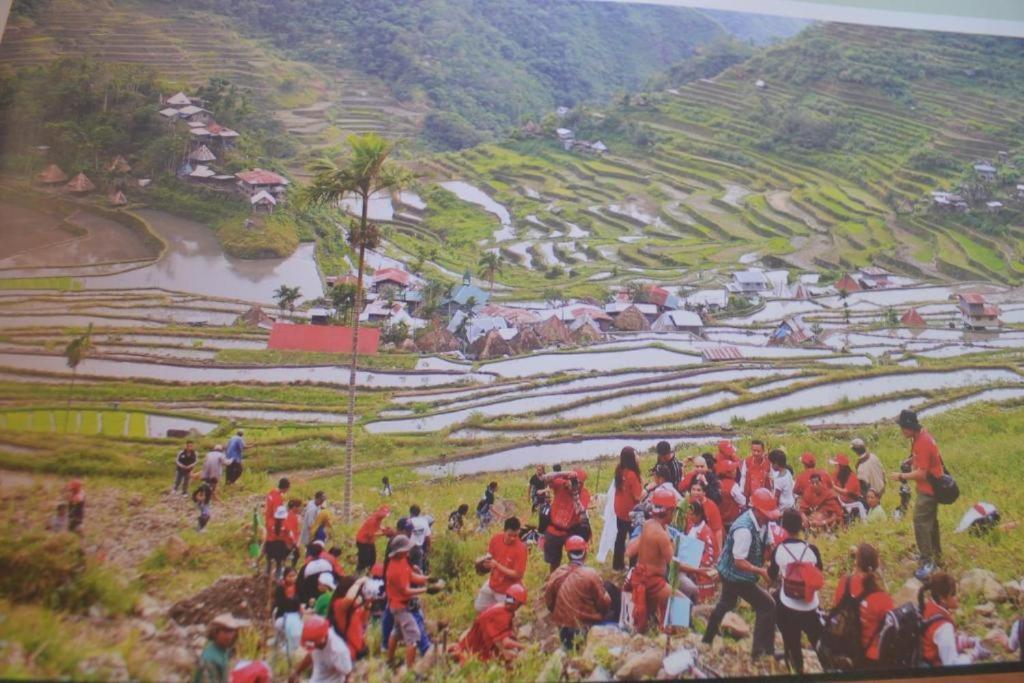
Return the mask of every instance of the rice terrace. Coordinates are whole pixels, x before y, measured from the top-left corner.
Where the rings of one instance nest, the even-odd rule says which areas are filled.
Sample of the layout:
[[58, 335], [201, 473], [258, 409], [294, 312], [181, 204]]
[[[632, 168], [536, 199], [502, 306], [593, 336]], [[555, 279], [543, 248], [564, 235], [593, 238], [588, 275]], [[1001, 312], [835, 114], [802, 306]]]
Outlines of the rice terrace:
[[[1024, 595], [1024, 460], [1024, 38], [950, 25], [913, 28], [683, 7], [569, 0], [280, 1], [264, 0], [15, 0], [0, 40], [0, 640], [3, 679], [276, 681], [393, 681], [618, 680], [900, 674], [1020, 675]], [[833, 617], [845, 606], [870, 623], [844, 635], [857, 652], [843, 659]], [[794, 564], [820, 579], [801, 599], [791, 596]], [[778, 563], [779, 551], [806, 546], [819, 559]], [[955, 479], [960, 497], [943, 503], [944, 471]]]

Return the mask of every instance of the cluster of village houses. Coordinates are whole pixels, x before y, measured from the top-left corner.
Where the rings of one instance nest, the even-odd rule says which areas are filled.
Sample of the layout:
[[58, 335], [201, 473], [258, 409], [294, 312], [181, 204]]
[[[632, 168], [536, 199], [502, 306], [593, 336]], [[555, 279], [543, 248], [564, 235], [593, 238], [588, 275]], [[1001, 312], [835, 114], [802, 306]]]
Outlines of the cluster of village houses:
[[[425, 281], [393, 263], [366, 276], [366, 303], [359, 320], [381, 330], [403, 324], [411, 335], [402, 345], [402, 349], [427, 353], [460, 352], [470, 358], [485, 359], [526, 353], [543, 348], [586, 345], [606, 339], [606, 334], [626, 332], [683, 332], [702, 337], [704, 328], [736, 298], [755, 305], [766, 299], [801, 300], [909, 285], [910, 281], [877, 267], [865, 267], [854, 273], [846, 273], [832, 285], [819, 285], [820, 274], [803, 274], [790, 284], [788, 271], [752, 268], [733, 273], [730, 281], [720, 288], [687, 291], [650, 284], [641, 291], [624, 287], [614, 290], [608, 302], [586, 299], [564, 302], [493, 303], [489, 292], [473, 284], [468, 272], [441, 300], [442, 321], [418, 317]], [[980, 294], [959, 294], [959, 307], [964, 328], [989, 329], [1000, 326], [999, 309]], [[815, 334], [799, 315], [785, 319], [773, 332], [768, 344], [795, 346], [815, 344]], [[308, 334], [317, 335], [317, 326], [330, 326], [334, 311], [320, 308], [309, 310]], [[742, 358], [739, 348], [723, 345], [705, 350], [705, 358], [712, 361]], [[927, 321], [912, 307], [902, 314], [901, 326], [924, 327]], [[353, 275], [326, 278], [329, 286], [356, 283]]]
[[[959, 191], [936, 190], [931, 193], [931, 205], [938, 210], [964, 213], [969, 211], [972, 207], [972, 199]], [[979, 161], [973, 165], [973, 172], [976, 179], [987, 186], [994, 186], [998, 179], [999, 167], [1007, 163], [1009, 155], [1007, 151], [1000, 151], [998, 155], [998, 161], [994, 163], [987, 161]], [[1024, 184], [1018, 183], [1012, 193], [1001, 199], [995, 196], [989, 196], [982, 202], [984, 210], [990, 213], [1000, 213], [1005, 207], [1005, 200], [1014, 200], [1024, 202]]]
[[[274, 172], [258, 168], [245, 170], [232, 174], [217, 170], [218, 162], [235, 144], [240, 136], [238, 132], [216, 122], [213, 112], [205, 108], [202, 99], [179, 92], [164, 99], [159, 114], [169, 125], [187, 127], [188, 137], [181, 162], [176, 168], [178, 178], [216, 190], [240, 193], [247, 198], [254, 212], [271, 212], [283, 199], [289, 183], [288, 179]], [[93, 181], [82, 171], [69, 181], [67, 174], [55, 164], [51, 164], [35, 177], [39, 185], [80, 195], [90, 193], [97, 189]], [[122, 190], [132, 169], [123, 156], [116, 156], [105, 169], [118, 180], [110, 188], [109, 199], [112, 206], [122, 206], [129, 203]], [[141, 188], [149, 187], [151, 179], [144, 178], [133, 181]]]

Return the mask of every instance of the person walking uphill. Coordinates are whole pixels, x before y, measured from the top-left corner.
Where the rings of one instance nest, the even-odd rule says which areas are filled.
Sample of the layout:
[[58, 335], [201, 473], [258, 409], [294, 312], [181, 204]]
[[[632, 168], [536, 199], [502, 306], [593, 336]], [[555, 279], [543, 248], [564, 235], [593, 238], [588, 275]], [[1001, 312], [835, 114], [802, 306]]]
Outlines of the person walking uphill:
[[734, 608], [741, 597], [755, 609], [756, 617], [752, 647], [752, 658], [774, 654], [775, 602], [767, 591], [757, 585], [759, 577], [767, 583], [770, 579], [768, 571], [763, 565], [765, 550], [769, 543], [768, 522], [779, 519], [780, 515], [775, 498], [769, 490], [761, 488], [754, 491], [750, 500], [751, 508], [738, 517], [731, 526], [717, 566], [722, 583], [722, 592], [719, 600], [709, 618], [703, 640], [704, 644], [711, 645], [726, 613]]
[[180, 486], [181, 493], [184, 497], [188, 495], [188, 487], [192, 472], [197, 462], [198, 458], [193, 441], [187, 441], [183, 450], [178, 453], [175, 460], [175, 479], [172, 493], [178, 492]]
[[490, 569], [489, 577], [479, 591], [474, 603], [474, 608], [478, 613], [504, 602], [508, 589], [513, 585], [522, 583], [527, 563], [527, 547], [519, 537], [521, 525], [519, 518], [511, 517], [505, 520], [503, 533], [496, 534], [491, 538], [488, 548], [488, 558], [485, 562], [485, 566]]
[[616, 535], [613, 553], [612, 569], [622, 571], [625, 567], [625, 548], [631, 529], [630, 515], [632, 511], [641, 500], [644, 492], [640, 477], [640, 471], [636, 451], [632, 447], [626, 446], [621, 450], [619, 463], [615, 471], [614, 480], [615, 489], [614, 500], [614, 508], [616, 520]]
[[382, 522], [390, 515], [390, 508], [386, 506], [381, 506], [365, 520], [357, 532], [355, 539], [357, 548], [357, 560], [356, 573], [360, 574], [371, 569], [376, 562], [376, 537], [383, 536], [394, 533], [389, 529], [381, 529]]
[[915, 412], [904, 409], [897, 420], [904, 436], [911, 441], [910, 472], [896, 472], [891, 477], [897, 481], [914, 481], [916, 485], [916, 499], [913, 518], [914, 531], [919, 557], [919, 567], [914, 576], [922, 581], [932, 574], [941, 560], [940, 534], [937, 517], [938, 505], [929, 476], [937, 478], [943, 476], [943, 466], [938, 447], [934, 439], [921, 425]]
[[[231, 437], [227, 445], [225, 458], [227, 463], [226, 472], [226, 483], [232, 484], [239, 479], [243, 471], [243, 459], [244, 451], [247, 445], [243, 438], [244, 434], [242, 430], [238, 430], [235, 436]], [[250, 447], [255, 447], [255, 444], [251, 444]]]

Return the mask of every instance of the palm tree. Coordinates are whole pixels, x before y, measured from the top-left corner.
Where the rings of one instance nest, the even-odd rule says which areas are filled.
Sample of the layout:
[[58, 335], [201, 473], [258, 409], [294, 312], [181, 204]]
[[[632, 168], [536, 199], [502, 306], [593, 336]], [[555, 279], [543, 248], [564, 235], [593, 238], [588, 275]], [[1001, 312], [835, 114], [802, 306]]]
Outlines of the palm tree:
[[294, 316], [295, 305], [301, 297], [301, 291], [299, 287], [291, 287], [282, 284], [273, 294], [278, 306], [283, 312], [286, 308]]
[[482, 254], [478, 263], [478, 275], [489, 280], [490, 290], [493, 291], [495, 275], [502, 272], [504, 263], [502, 257], [498, 251], [488, 251]]
[[352, 351], [350, 362], [345, 470], [345, 485], [343, 510], [346, 521], [351, 521], [352, 478], [357, 357], [365, 262], [365, 249], [377, 247], [380, 235], [378, 225], [368, 222], [368, 208], [370, 197], [376, 193], [396, 191], [411, 181], [412, 175], [388, 160], [394, 148], [393, 144], [375, 133], [348, 137], [351, 155], [340, 164], [328, 159], [317, 160], [310, 166], [315, 178], [301, 193], [301, 202], [309, 206], [334, 205], [346, 197], [354, 196], [360, 198], [361, 214], [358, 223], [353, 223], [349, 231], [349, 243], [358, 253], [358, 266], [353, 321]]
[[70, 420], [70, 410], [71, 404], [77, 372], [77, 368], [87, 355], [92, 347], [91, 335], [92, 333], [92, 325], [90, 322], [85, 333], [72, 339], [65, 348], [64, 353], [68, 367], [72, 369], [72, 376], [70, 384], [65, 417], [64, 432], [67, 433], [68, 427]]

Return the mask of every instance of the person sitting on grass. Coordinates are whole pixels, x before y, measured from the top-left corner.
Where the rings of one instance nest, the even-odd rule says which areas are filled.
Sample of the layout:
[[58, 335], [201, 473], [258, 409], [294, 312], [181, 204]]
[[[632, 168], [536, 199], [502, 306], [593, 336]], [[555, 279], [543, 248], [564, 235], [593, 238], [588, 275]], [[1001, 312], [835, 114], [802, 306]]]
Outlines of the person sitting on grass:
[[[920, 613], [925, 625], [921, 637], [921, 657], [924, 663], [932, 667], [957, 666], [971, 664], [976, 658], [965, 648], [977, 646], [974, 640], [969, 638], [959, 638], [956, 632], [955, 622], [952, 614], [959, 606], [956, 580], [944, 571], [937, 571], [926, 578], [918, 594], [918, 604]], [[930, 598], [926, 600], [925, 593], [930, 593]]]
[[866, 511], [860, 496], [860, 483], [850, 465], [849, 457], [843, 453], [839, 453], [831, 463], [836, 466], [833, 476], [834, 483], [833, 487], [846, 514], [850, 519], [855, 513], [862, 522], [866, 519]]
[[866, 493], [866, 501], [868, 510], [866, 520], [868, 524], [883, 522], [887, 519], [886, 513], [880, 502], [880, 494], [873, 488], [869, 488]]
[[515, 583], [506, 590], [503, 601], [489, 607], [477, 615], [470, 629], [466, 631], [457, 643], [449, 648], [449, 653], [461, 664], [465, 663], [469, 657], [478, 657], [482, 662], [498, 658], [508, 663], [512, 662], [526, 646], [517, 640], [514, 617], [519, 608], [527, 602], [527, 592], [523, 584]]
[[821, 476], [815, 474], [810, 477], [809, 485], [800, 500], [800, 510], [804, 517], [806, 527], [813, 531], [832, 531], [843, 522], [843, 509], [834, 490], [827, 488]]
[[212, 620], [207, 629], [207, 643], [201, 654], [193, 679], [193, 683], [225, 683], [229, 680], [230, 664], [234, 646], [240, 629], [248, 625], [247, 621], [236, 619], [229, 613], [222, 613]]
[[832, 602], [832, 607], [837, 607], [845, 600], [855, 600], [859, 606], [862, 664], [866, 669], [878, 669], [880, 656], [880, 638], [881, 628], [887, 613], [895, 607], [892, 596], [884, 589], [879, 572], [880, 562], [878, 550], [872, 544], [860, 543], [854, 551], [855, 571], [841, 577]]

